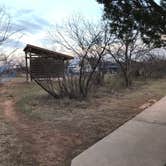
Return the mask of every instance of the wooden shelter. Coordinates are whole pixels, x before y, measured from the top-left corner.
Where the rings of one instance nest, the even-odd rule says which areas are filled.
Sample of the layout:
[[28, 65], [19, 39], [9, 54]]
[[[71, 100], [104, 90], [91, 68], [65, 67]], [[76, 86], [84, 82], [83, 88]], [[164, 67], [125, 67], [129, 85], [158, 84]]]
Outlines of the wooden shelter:
[[32, 79], [38, 78], [37, 79], [43, 78], [42, 79], [49, 77], [54, 78], [61, 76], [63, 73], [64, 75], [65, 65], [65, 61], [67, 61], [73, 59], [73, 57], [68, 55], [53, 51], [43, 48], [28, 44], [27, 44], [23, 51], [25, 52], [26, 70], [26, 79], [28, 80], [30, 75], [31, 80]]

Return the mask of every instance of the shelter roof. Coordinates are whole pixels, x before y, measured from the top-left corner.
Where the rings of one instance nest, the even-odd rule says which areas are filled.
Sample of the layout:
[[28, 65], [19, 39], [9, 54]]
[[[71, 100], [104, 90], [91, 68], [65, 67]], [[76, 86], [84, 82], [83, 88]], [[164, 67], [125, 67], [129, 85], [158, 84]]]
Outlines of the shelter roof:
[[36, 46], [28, 44], [27, 44], [23, 51], [26, 53], [33, 53], [37, 55], [38, 56], [51, 57], [55, 58], [54, 57], [58, 59], [62, 59], [67, 60], [73, 59], [75, 57], [68, 55], [64, 54], [50, 50]]

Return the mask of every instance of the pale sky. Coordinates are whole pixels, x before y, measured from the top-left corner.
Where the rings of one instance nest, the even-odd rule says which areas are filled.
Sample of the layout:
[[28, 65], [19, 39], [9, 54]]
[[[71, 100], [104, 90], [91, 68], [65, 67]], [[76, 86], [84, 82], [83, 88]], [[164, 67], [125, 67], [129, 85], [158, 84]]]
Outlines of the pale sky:
[[49, 30], [53, 24], [60, 24], [64, 22], [64, 20], [77, 13], [93, 21], [93, 22], [101, 19], [102, 13], [101, 5], [100, 5], [94, 0], [41, 0], [1, 0], [0, 2], [0, 6], [5, 7], [7, 12], [11, 15], [12, 21], [17, 27], [22, 28], [24, 29], [22, 33], [24, 33], [23, 37], [16, 42], [14, 38], [11, 43], [8, 43], [8, 47], [6, 48], [10, 49], [10, 47], [16, 46], [20, 48], [21, 51], [24, 48], [27, 43], [48, 48], [52, 46], [47, 45], [46, 38], [47, 34]]
[[[12, 21], [20, 28], [24, 28], [23, 32], [24, 34], [22, 38], [17, 42], [17, 46], [22, 49], [27, 43], [45, 47], [48, 47], [45, 42], [46, 36], [52, 24], [60, 24], [64, 22], [64, 20], [77, 13], [93, 21], [101, 19], [102, 14], [101, 5], [100, 5], [94, 0], [40, 0], [1, 0], [0, 2], [0, 6], [1, 6], [5, 7], [7, 12], [11, 15]], [[8, 44], [9, 48], [13, 44]]]

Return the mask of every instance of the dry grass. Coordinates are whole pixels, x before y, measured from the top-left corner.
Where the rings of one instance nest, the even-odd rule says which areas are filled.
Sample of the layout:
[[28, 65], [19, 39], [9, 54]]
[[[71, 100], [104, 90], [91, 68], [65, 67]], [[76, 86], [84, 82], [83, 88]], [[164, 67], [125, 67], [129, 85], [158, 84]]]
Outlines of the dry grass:
[[[4, 89], [1, 85], [0, 90], [0, 166], [33, 166], [34, 161], [28, 148], [27, 144], [22, 142], [18, 136], [18, 132], [15, 127], [15, 126], [12, 125], [10, 119], [7, 119], [5, 116], [4, 104], [6, 101], [11, 99], [13, 95], [4, 90]], [[9, 91], [11, 90], [10, 88]]]
[[[108, 134], [140, 112], [142, 111], [139, 107], [151, 99], [157, 100], [166, 95], [166, 79], [164, 79], [142, 81], [138, 81], [129, 89], [114, 90], [109, 88], [108, 84], [103, 88], [96, 88], [96, 89], [91, 97], [84, 101], [79, 101], [66, 99], [60, 100], [56, 100], [51, 97], [36, 85], [34, 83], [16, 82], [8, 87], [8, 96], [11, 96], [16, 102], [16, 113], [21, 113], [22, 119], [20, 119], [20, 123], [25, 123], [31, 127], [33, 126], [32, 132], [30, 129], [25, 134], [38, 138], [40, 143], [45, 145], [36, 146], [33, 141], [30, 145], [36, 147], [43, 153], [36, 157], [41, 166], [47, 165], [49, 161], [42, 159], [46, 156], [54, 161], [48, 165], [65, 166], [70, 165], [71, 158], [78, 154], [88, 147]], [[55, 152], [53, 157], [51, 152]], [[34, 135], [36, 131], [38, 135]], [[50, 134], [52, 139], [54, 140], [50, 140]], [[50, 141], [52, 145], [48, 144]]]

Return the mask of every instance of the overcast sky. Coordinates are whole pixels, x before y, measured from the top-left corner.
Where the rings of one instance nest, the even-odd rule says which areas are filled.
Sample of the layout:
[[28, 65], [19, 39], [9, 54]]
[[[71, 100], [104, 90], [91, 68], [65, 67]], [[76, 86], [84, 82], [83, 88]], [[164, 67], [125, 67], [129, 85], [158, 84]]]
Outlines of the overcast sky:
[[17, 25], [17, 28], [21, 28], [25, 29], [21, 32], [24, 33], [23, 37], [18, 41], [16, 43], [15, 39], [11, 39], [12, 42], [8, 43], [8, 49], [13, 46], [17, 46], [18, 47], [22, 50], [25, 46], [27, 43], [36, 45], [49, 48], [51, 46], [47, 44], [46, 39], [47, 34], [52, 25], [59, 24], [63, 23], [65, 19], [69, 18], [71, 16], [76, 13], [78, 13], [91, 20], [96, 21], [101, 19], [102, 14], [101, 5], [100, 5], [94, 0], [41, 0], [1, 0], [0, 2], [0, 6], [1, 6], [5, 7], [7, 12], [11, 15], [12, 21], [13, 23]]
[[8, 43], [8, 47], [14, 46], [18, 45], [17, 46], [22, 49], [27, 43], [45, 47], [49, 47], [46, 42], [46, 36], [49, 30], [53, 24], [60, 24], [64, 22], [64, 20], [76, 13], [78, 13], [91, 20], [96, 20], [101, 19], [102, 12], [101, 7], [95, 0], [40, 0], [1, 0], [0, 2], [0, 6], [1, 6], [5, 7], [7, 12], [11, 15], [12, 21], [13, 22], [17, 25], [17, 28], [24, 28], [23, 32], [24, 34], [22, 38], [18, 41], [16, 43], [14, 39], [13, 38], [11, 43]]

